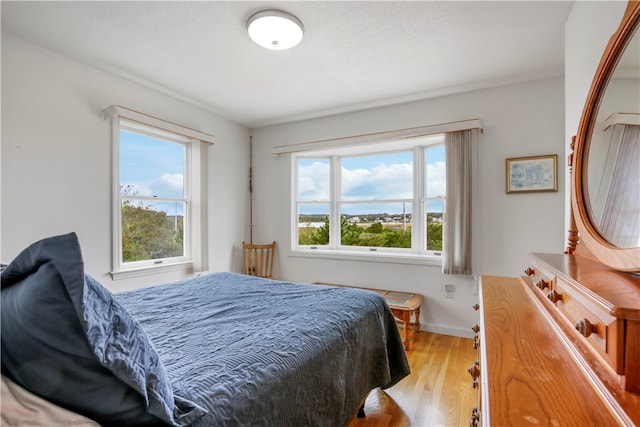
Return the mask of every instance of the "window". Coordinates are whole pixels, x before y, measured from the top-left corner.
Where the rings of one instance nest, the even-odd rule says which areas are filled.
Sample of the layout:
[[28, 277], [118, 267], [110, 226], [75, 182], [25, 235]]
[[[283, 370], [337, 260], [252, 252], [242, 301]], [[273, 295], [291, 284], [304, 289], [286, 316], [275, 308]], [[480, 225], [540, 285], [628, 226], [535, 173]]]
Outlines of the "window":
[[361, 144], [347, 148], [335, 148], [292, 155], [294, 173], [293, 250], [346, 251], [364, 254], [368, 253], [429, 256], [438, 257], [441, 252], [446, 169], [444, 133], [407, 140]]
[[119, 137], [120, 155], [119, 186], [121, 267], [130, 267], [161, 264], [167, 262], [183, 261], [190, 259], [190, 254], [185, 231], [189, 227], [188, 212], [190, 208], [189, 191], [189, 179], [185, 179], [185, 171], [188, 171], [187, 159], [189, 155], [189, 140], [151, 128], [127, 122], [121, 120]]
[[[206, 269], [206, 177], [206, 142], [189, 136], [189, 129], [119, 107], [110, 107], [114, 117], [114, 208], [113, 267], [112, 276], [116, 278], [133, 276], [172, 269], [191, 269], [197, 271]], [[179, 132], [165, 129], [177, 128]]]

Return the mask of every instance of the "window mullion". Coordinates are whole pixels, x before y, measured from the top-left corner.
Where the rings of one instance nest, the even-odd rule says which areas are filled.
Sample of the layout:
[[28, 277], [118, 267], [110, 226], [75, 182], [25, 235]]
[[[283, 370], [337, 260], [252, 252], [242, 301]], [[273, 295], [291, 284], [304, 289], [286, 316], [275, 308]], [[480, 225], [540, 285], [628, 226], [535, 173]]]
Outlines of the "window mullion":
[[341, 238], [340, 233], [340, 223], [341, 225], [340, 212], [341, 177], [340, 157], [333, 155], [335, 156], [331, 156], [330, 165], [330, 174], [331, 178], [330, 183], [330, 197], [331, 201], [330, 210], [330, 237], [329, 246], [334, 249], [340, 247]]
[[291, 156], [292, 163], [291, 172], [291, 184], [291, 200], [293, 200], [291, 208], [291, 247], [295, 249], [299, 249], [299, 228], [300, 206], [300, 201], [298, 200], [299, 188], [299, 161], [295, 156]]
[[123, 263], [122, 252], [122, 219], [121, 208], [123, 199], [120, 190], [120, 132], [121, 120], [116, 115], [112, 121], [112, 180], [112, 193], [115, 197], [111, 199], [116, 201], [112, 205], [112, 224], [113, 228], [112, 237], [112, 271], [119, 271]]
[[413, 199], [414, 203], [412, 219], [412, 250], [416, 253], [422, 253], [426, 247], [425, 210], [425, 185], [426, 149], [422, 147], [414, 147], [414, 153], [413, 172], [414, 186]]

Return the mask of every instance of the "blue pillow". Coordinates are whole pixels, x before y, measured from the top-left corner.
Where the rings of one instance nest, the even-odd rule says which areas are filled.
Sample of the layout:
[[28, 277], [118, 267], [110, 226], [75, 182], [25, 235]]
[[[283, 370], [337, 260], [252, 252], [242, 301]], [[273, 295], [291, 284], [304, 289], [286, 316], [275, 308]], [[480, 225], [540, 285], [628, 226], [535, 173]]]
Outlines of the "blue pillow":
[[159, 425], [186, 425], [207, 413], [193, 403], [180, 399], [177, 406], [163, 365], [141, 327], [115, 299], [109, 291], [84, 273], [81, 252], [75, 232], [42, 240], [31, 245], [1, 272], [1, 321], [2, 367], [3, 373], [28, 390], [56, 404], [91, 418], [102, 425], [132, 426]]

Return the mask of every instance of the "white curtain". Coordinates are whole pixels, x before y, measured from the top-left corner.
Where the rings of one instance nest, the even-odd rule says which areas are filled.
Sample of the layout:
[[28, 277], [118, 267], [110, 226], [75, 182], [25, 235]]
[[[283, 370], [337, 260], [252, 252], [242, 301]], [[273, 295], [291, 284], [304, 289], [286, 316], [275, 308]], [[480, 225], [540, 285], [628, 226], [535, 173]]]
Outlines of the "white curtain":
[[474, 150], [474, 141], [477, 136], [477, 129], [445, 133], [446, 161], [446, 197], [444, 213], [443, 244], [443, 274], [473, 275], [472, 230], [473, 206], [472, 208], [473, 178], [474, 174], [472, 162]]
[[640, 246], [639, 238], [640, 234], [640, 130], [640, 126], [622, 125], [624, 128], [620, 142], [611, 180], [603, 210], [600, 228], [602, 233], [610, 242], [619, 247], [627, 248]]

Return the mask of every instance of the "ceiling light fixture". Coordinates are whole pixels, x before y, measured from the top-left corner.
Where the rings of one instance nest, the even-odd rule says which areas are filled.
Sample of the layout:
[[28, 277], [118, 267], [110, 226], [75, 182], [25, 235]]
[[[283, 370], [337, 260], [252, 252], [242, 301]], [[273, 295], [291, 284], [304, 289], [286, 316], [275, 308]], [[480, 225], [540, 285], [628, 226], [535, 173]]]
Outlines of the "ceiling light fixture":
[[259, 45], [268, 49], [277, 50], [283, 50], [291, 48], [297, 45], [302, 40], [303, 34], [303, 24], [298, 18], [288, 13], [277, 10], [267, 10], [253, 14], [247, 22], [247, 27], [250, 38]]

